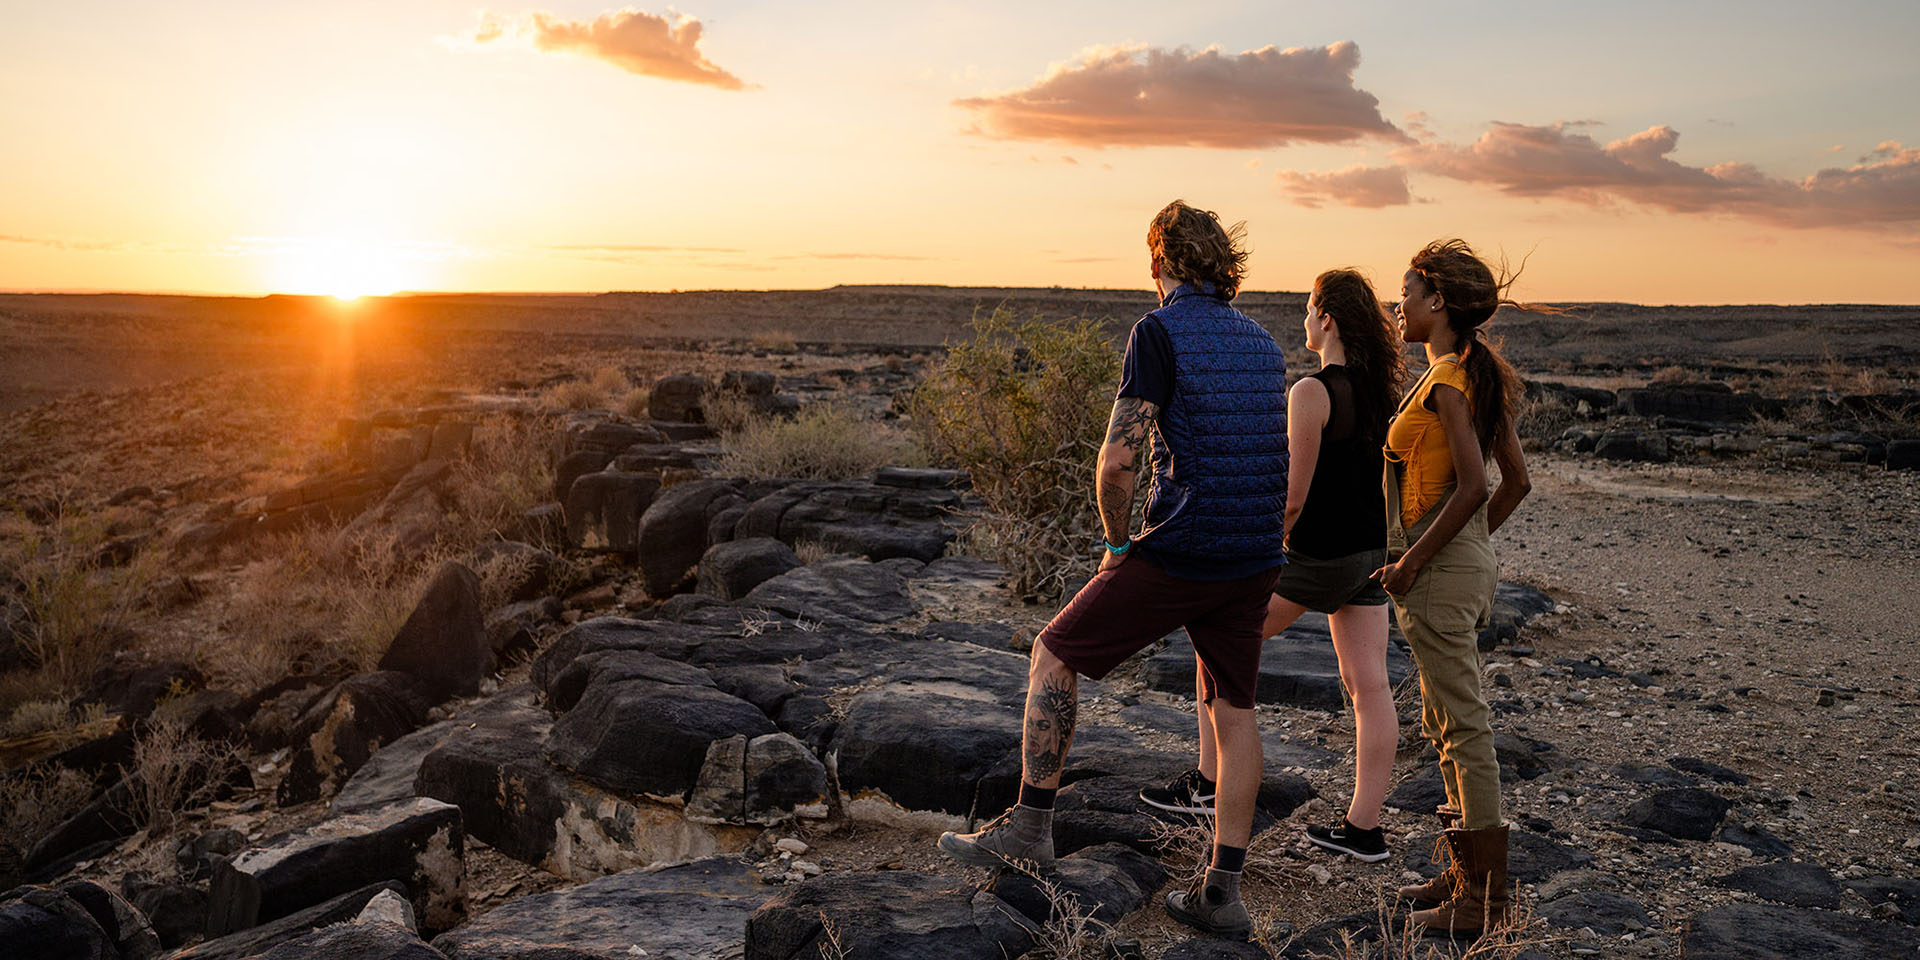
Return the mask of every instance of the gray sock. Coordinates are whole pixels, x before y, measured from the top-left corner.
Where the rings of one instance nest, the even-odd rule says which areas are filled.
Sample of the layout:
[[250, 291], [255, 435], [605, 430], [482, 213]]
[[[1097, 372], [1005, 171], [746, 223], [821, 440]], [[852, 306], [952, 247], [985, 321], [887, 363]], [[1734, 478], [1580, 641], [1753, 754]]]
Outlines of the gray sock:
[[1210, 903], [1214, 902], [1214, 891], [1218, 891], [1218, 903], [1226, 903], [1239, 898], [1239, 884], [1242, 876], [1241, 872], [1232, 872], [1209, 868], [1205, 877], [1203, 894]]

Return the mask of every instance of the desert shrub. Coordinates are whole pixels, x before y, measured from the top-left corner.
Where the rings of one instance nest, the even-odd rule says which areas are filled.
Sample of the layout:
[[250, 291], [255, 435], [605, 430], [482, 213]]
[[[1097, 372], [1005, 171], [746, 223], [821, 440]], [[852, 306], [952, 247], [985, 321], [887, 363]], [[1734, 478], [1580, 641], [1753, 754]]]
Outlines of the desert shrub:
[[22, 617], [14, 626], [15, 636], [30, 658], [61, 685], [77, 684], [92, 672], [99, 658], [115, 646], [121, 631], [159, 573], [160, 556], [152, 550], [139, 551], [128, 564], [105, 567], [100, 561], [101, 548], [110, 540], [105, 523], [97, 515], [65, 509], [44, 526], [21, 516], [10, 517], [0, 531], [0, 582], [12, 581]]
[[1551, 391], [1543, 391], [1538, 395], [1526, 400], [1522, 404], [1515, 424], [1517, 432], [1524, 439], [1531, 439], [1551, 442], [1558, 439], [1564, 431], [1579, 422], [1575, 405], [1563, 394]]
[[624, 416], [635, 419], [648, 419], [650, 415], [650, 391], [643, 387], [634, 387], [625, 392], [617, 405], [618, 411]]
[[71, 722], [70, 714], [66, 703], [60, 699], [25, 701], [14, 707], [4, 722], [0, 722], [0, 738], [27, 736], [62, 727]]
[[451, 549], [461, 549], [489, 539], [518, 535], [522, 513], [550, 499], [554, 475], [547, 459], [558, 427], [547, 417], [501, 417], [485, 419], [476, 428], [468, 457], [455, 463], [446, 489], [449, 508], [439, 539]]
[[35, 844], [59, 825], [72, 817], [90, 802], [95, 791], [91, 779], [65, 766], [35, 765], [0, 776], [0, 808], [8, 812], [0, 820], [0, 883], [17, 883], [20, 878], [5, 876], [5, 865], [21, 863]]
[[620, 368], [612, 366], [603, 366], [595, 369], [590, 379], [590, 385], [603, 399], [624, 395], [632, 386], [631, 380]]
[[226, 742], [211, 742], [193, 736], [177, 722], [156, 719], [135, 742], [132, 765], [120, 767], [130, 790], [126, 813], [135, 824], [155, 834], [164, 832], [181, 813], [210, 804], [241, 761], [237, 749]]
[[722, 435], [733, 435], [767, 419], [742, 392], [731, 390], [714, 389], [709, 391], [702, 404], [702, 411], [707, 424]]
[[757, 350], [772, 352], [782, 352], [791, 353], [798, 349], [797, 338], [793, 332], [783, 330], [779, 331], [769, 331], [756, 334], [750, 339], [750, 346]]
[[954, 345], [914, 394], [912, 420], [928, 448], [938, 459], [966, 469], [987, 509], [976, 521], [968, 539], [1008, 569], [1013, 590], [1022, 595], [1055, 596], [1074, 574], [1091, 571], [1090, 545], [1100, 532], [1094, 493], [1094, 472], [1121, 360], [1096, 319], [1018, 319], [1009, 308], [974, 317], [972, 340]]
[[556, 384], [546, 389], [539, 397], [539, 405], [546, 410], [560, 412], [600, 408], [606, 400], [606, 394], [599, 390], [589, 381], [575, 379]]
[[862, 419], [846, 407], [818, 402], [803, 409], [791, 419], [749, 418], [742, 427], [722, 433], [726, 452], [717, 467], [722, 475], [759, 479], [789, 477], [812, 479], [847, 479], [867, 475], [879, 467], [890, 465], [913, 465], [925, 460], [908, 435], [881, 423]]
[[1674, 384], [1689, 383], [1694, 380], [1693, 373], [1683, 366], [1675, 365], [1669, 365], [1655, 372], [1651, 378], [1651, 382], [1657, 384]]

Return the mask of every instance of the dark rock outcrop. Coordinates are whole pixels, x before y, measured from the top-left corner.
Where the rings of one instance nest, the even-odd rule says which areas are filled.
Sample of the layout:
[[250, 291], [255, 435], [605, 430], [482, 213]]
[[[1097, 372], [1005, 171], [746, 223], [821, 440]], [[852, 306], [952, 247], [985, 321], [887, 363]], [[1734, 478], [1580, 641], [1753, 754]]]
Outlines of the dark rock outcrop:
[[1624, 820], [1627, 825], [1656, 831], [1678, 839], [1704, 841], [1711, 839], [1731, 806], [1730, 802], [1716, 795], [1697, 788], [1682, 788], [1659, 791], [1634, 803], [1627, 811]]
[[709, 687], [635, 679], [591, 683], [573, 708], [554, 725], [546, 744], [546, 756], [594, 783], [622, 794], [683, 795], [695, 785], [711, 742], [740, 734], [752, 737], [777, 731], [773, 723], [753, 705]]
[[568, 543], [577, 548], [601, 549], [630, 555], [639, 549], [641, 520], [660, 492], [661, 484], [658, 474], [609, 470], [581, 475], [572, 484], [564, 501]]
[[283, 806], [318, 799], [335, 791], [379, 749], [423, 725], [430, 704], [412, 675], [395, 671], [382, 671], [354, 676], [313, 698], [294, 724], [292, 740], [298, 746], [276, 795]]
[[797, 960], [819, 956], [827, 923], [836, 929], [839, 946], [849, 960], [960, 960], [1021, 955], [1031, 948], [1034, 930], [1019, 912], [989, 892], [973, 890], [957, 876], [896, 872], [829, 874], [789, 886], [752, 913], [746, 924], [745, 960]]
[[354, 920], [368, 902], [383, 891], [390, 890], [402, 896], [406, 895], [406, 887], [399, 882], [387, 881], [361, 887], [295, 913], [226, 936], [209, 939], [172, 955], [168, 960], [241, 960], [252, 957], [277, 945], [297, 938], [318, 927]]
[[835, 738], [840, 787], [851, 796], [876, 789], [904, 808], [967, 815], [975, 811], [976, 789], [983, 777], [1021, 741], [1021, 712], [1015, 708], [977, 700], [883, 687], [855, 695]]
[[732, 486], [720, 481], [700, 480], [675, 485], [662, 491], [639, 520], [637, 546], [642, 576], [648, 593], [655, 597], [666, 597], [682, 589], [707, 549], [709, 524], [715, 515], [739, 502]]
[[434, 946], [453, 960], [581, 960], [640, 956], [682, 958], [686, 960], [715, 960], [738, 955], [742, 929], [769, 892], [737, 859], [711, 858], [653, 872], [631, 870], [561, 890], [517, 898], [499, 906], [483, 916], [434, 940]]
[[1883, 960], [1913, 953], [1913, 931], [1903, 926], [1869, 921], [1830, 911], [1768, 905], [1736, 903], [1705, 910], [1692, 916], [1680, 947], [1689, 960], [1762, 960], [1817, 957], [1823, 960]]
[[700, 593], [725, 602], [740, 599], [765, 581], [801, 566], [800, 560], [790, 547], [774, 538], [757, 537], [713, 544], [699, 560], [697, 570], [697, 588]]
[[393, 638], [380, 661], [379, 668], [409, 674], [419, 681], [422, 692], [433, 702], [475, 694], [491, 666], [491, 652], [485, 632], [478, 577], [462, 563], [448, 562], [435, 571], [418, 603]]

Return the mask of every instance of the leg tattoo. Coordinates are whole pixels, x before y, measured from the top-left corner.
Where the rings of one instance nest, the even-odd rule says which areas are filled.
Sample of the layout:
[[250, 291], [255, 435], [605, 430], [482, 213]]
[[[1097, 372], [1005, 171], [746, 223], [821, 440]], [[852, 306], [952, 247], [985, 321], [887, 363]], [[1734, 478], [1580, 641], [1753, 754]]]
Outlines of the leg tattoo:
[[1061, 772], [1073, 732], [1077, 714], [1077, 692], [1068, 681], [1048, 677], [1041, 681], [1039, 688], [1029, 693], [1024, 735], [1024, 753], [1026, 781], [1036, 786], [1044, 786]]

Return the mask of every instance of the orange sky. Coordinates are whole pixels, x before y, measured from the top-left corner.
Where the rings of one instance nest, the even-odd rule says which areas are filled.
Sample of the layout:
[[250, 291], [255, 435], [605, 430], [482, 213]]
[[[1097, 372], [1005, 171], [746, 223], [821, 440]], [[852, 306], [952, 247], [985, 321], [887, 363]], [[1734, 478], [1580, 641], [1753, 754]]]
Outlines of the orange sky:
[[173, 5], [43, 5], [11, 11], [0, 39], [0, 289], [366, 294], [406, 290], [566, 290], [818, 287], [842, 282], [1144, 287], [1144, 227], [1155, 209], [1176, 196], [1249, 224], [1252, 289], [1302, 289], [1321, 268], [1358, 264], [1388, 286], [1418, 245], [1447, 234], [1531, 260], [1520, 294], [1541, 299], [1664, 302], [1920, 302], [1920, 147], [1920, 68], [1908, 47], [1920, 31], [1920, 4], [1752, 2], [1731, 31], [1718, 4], [1619, 2], [1598, 10], [1493, 1], [1432, 19], [1428, 3], [1010, 4], [713, 3], [678, 13], [575, 4], [478, 10], [463, 2], [288, 4], [191, 1]]

